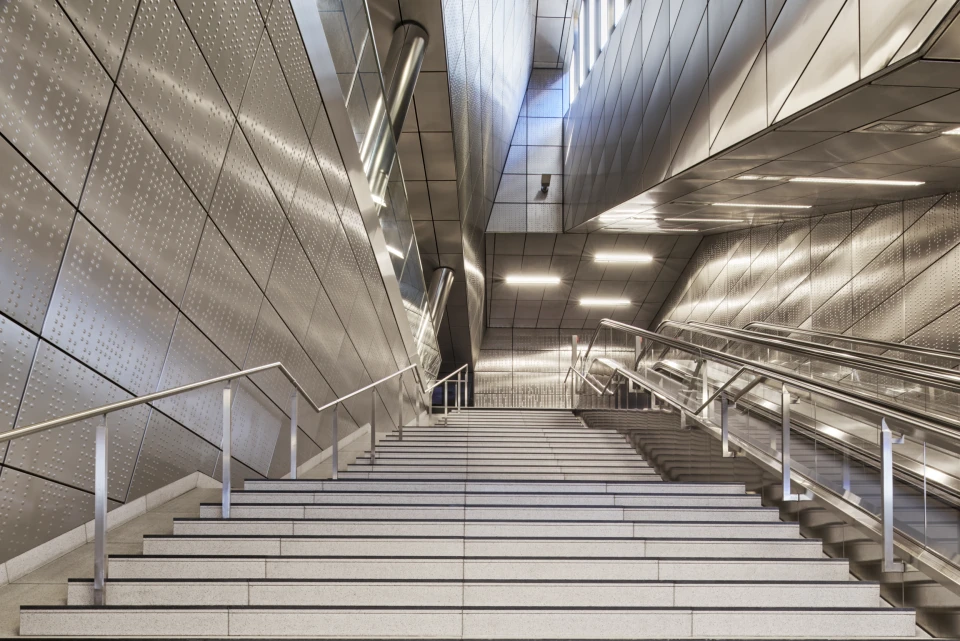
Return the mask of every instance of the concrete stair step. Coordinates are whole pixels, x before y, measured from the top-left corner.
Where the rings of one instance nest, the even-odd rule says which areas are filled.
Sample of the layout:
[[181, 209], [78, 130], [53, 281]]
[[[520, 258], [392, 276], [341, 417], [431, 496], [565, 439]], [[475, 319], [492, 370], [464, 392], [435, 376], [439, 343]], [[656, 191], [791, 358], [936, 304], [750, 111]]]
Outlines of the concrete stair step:
[[716, 520], [697, 522], [635, 522], [583, 521], [502, 521], [427, 520], [291, 519], [244, 518], [234, 517], [230, 519], [204, 518], [174, 519], [174, 533], [180, 535], [212, 534], [217, 535], [326, 536], [419, 536], [520, 538], [563, 538], [580, 537], [603, 538], [684, 538], [739, 539], [789, 538], [800, 537], [797, 523], [775, 522], [750, 522], [728, 523]]
[[[754, 507], [638, 507], [598, 506], [549, 506], [541, 507], [501, 505], [497, 506], [463, 506], [343, 505], [329, 506], [310, 504], [279, 504], [245, 503], [238, 500], [231, 503], [231, 518], [308, 519], [426, 520], [497, 521], [523, 520], [562, 521], [697, 522], [720, 520], [726, 523], [745, 522], [779, 522], [779, 512], [776, 508]], [[220, 503], [205, 503], [200, 505], [200, 518], [220, 518], [222, 511]]]
[[495, 463], [476, 461], [468, 461], [464, 463], [441, 461], [430, 459], [421, 460], [397, 461], [392, 460], [371, 462], [358, 459], [358, 462], [348, 465], [348, 471], [423, 473], [491, 473], [509, 475], [534, 473], [533, 474], [553, 473], [566, 474], [595, 474], [599, 475], [640, 474], [658, 475], [645, 461], [625, 462], [618, 462], [613, 466], [575, 464], [571, 465], [553, 461], [540, 462], [530, 465], [520, 465], [508, 463]]
[[21, 608], [21, 634], [25, 636], [52, 635], [65, 637], [88, 636], [204, 636], [346, 638], [423, 637], [481, 639], [495, 638], [510, 639], [603, 639], [766, 638], [782, 635], [785, 630], [799, 638], [909, 638], [914, 636], [914, 615], [912, 610], [863, 608], [757, 608], [753, 609], [657, 608], [423, 608], [265, 607], [149, 607], [133, 606], [98, 607], [27, 606]]
[[[608, 459], [576, 457], [570, 456], [563, 458], [552, 457], [534, 458], [519, 458], [517, 454], [512, 457], [500, 457], [484, 455], [427, 456], [384, 452], [378, 449], [373, 460], [376, 465], [405, 466], [468, 466], [472, 467], [483, 466], [525, 469], [530, 468], [582, 467], [593, 469], [598, 468], [631, 468], [638, 467], [649, 469], [649, 465], [640, 456], [620, 456]], [[357, 464], [369, 465], [371, 461], [369, 453], [355, 459]]]
[[233, 492], [231, 501], [235, 504], [246, 504], [257, 503], [270, 504], [289, 503], [326, 505], [360, 504], [393, 505], [455, 505], [476, 506], [491, 505], [544, 506], [548, 505], [565, 506], [676, 507], [761, 507], [760, 495], [727, 495], [715, 494], [693, 495], [672, 494], [660, 495], [570, 494], [527, 493], [519, 494], [497, 493], [471, 494], [452, 492], [425, 492], [421, 493], [403, 492], [292, 492], [243, 490]]
[[425, 559], [447, 557], [452, 559], [509, 557], [522, 563], [529, 559], [548, 558], [638, 558], [795, 559], [823, 559], [819, 540], [799, 538], [773, 539], [662, 538], [646, 539], [629, 537], [529, 538], [519, 537], [508, 541], [491, 537], [445, 537], [433, 536], [415, 537], [235, 535], [213, 534], [179, 534], [175, 535], [143, 536], [143, 550], [144, 554], [170, 556], [250, 556], [397, 557]]
[[741, 483], [669, 483], [656, 480], [648, 480], [641, 482], [603, 482], [552, 481], [548, 482], [517, 480], [469, 481], [448, 481], [424, 479], [400, 479], [388, 482], [375, 480], [347, 479], [332, 480], [246, 479], [243, 487], [248, 490], [281, 491], [397, 491], [420, 492], [438, 491], [474, 494], [487, 493], [598, 493], [622, 495], [646, 495], [650, 494], [667, 495], [696, 494], [745, 495], [745, 486]]
[[[252, 580], [108, 579], [106, 606], [274, 606], [505, 607], [710, 607], [722, 609], [753, 607], [760, 602], [766, 607], [815, 607], [876, 608], [881, 606], [879, 584], [856, 581], [820, 582], [762, 582], [622, 580], [428, 580], [256, 579]], [[93, 579], [70, 580], [66, 603], [71, 606], [90, 606], [94, 604]]]
[[610, 480], [629, 481], [659, 480], [659, 476], [652, 471], [638, 470], [634, 472], [624, 473], [608, 471], [592, 473], [560, 472], [553, 473], [543, 472], [520, 472], [514, 473], [499, 471], [486, 472], [473, 470], [459, 472], [403, 471], [385, 471], [381, 469], [374, 469], [370, 471], [350, 470], [339, 473], [340, 478], [346, 479], [439, 480], [459, 480], [463, 481], [480, 480], [489, 480], [570, 481], [597, 481], [602, 482]]

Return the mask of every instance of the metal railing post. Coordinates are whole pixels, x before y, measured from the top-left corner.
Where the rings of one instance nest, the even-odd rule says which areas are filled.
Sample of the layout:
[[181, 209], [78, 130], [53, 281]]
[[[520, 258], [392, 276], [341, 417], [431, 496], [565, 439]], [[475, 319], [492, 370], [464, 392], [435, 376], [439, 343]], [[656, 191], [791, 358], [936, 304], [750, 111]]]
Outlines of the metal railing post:
[[374, 388], [371, 392], [371, 405], [370, 409], [371, 413], [370, 422], [370, 460], [371, 464], [375, 464], [376, 454], [376, 410], [377, 392]]
[[892, 445], [903, 443], [904, 437], [894, 438], [887, 424], [886, 419], [881, 418], [881, 452], [882, 488], [882, 571], [886, 573], [891, 572], [902, 572], [906, 569], [904, 563], [896, 561], [894, 555], [893, 472], [893, 460]]
[[398, 428], [399, 440], [403, 441], [403, 383], [402, 376], [399, 384], [398, 397]]
[[734, 453], [730, 451], [729, 446], [728, 401], [726, 393], [722, 392], [720, 397], [721, 405], [721, 435], [722, 457], [726, 458], [730, 458], [734, 456]]
[[443, 383], [443, 397], [444, 415], [445, 421], [447, 420], [448, 408], [449, 381], [449, 379]]
[[222, 472], [222, 518], [226, 519], [230, 518], [231, 471], [231, 445], [232, 441], [231, 430], [232, 425], [231, 406], [232, 391], [230, 381], [223, 390], [223, 424], [221, 464]]
[[808, 491], [802, 494], [792, 492], [790, 445], [791, 440], [790, 431], [790, 408], [791, 398], [787, 386], [783, 384], [781, 393], [782, 437], [781, 444], [782, 466], [782, 485], [783, 501], [801, 501], [813, 499], [812, 492]]
[[455, 404], [456, 412], [459, 413], [461, 408], [461, 399], [462, 385], [461, 380], [463, 372], [462, 373], [462, 369], [457, 375], [455, 386], [455, 390], [456, 394]]
[[331, 455], [332, 471], [332, 480], [338, 480], [338, 419], [339, 403], [333, 406], [331, 415], [332, 449]]
[[297, 479], [297, 443], [298, 429], [297, 425], [298, 421], [298, 393], [295, 388], [291, 396], [290, 421], [290, 474], [289, 479]]
[[105, 581], [108, 571], [108, 556], [106, 552], [107, 511], [108, 503], [108, 430], [107, 417], [105, 413], [96, 429], [95, 444], [95, 496], [94, 541], [94, 603], [98, 606], [105, 606]]
[[[707, 369], [707, 363], [704, 359], [702, 363], [701, 382], [702, 394], [701, 403], [706, 403], [710, 395], [709, 392], [708, 376]], [[706, 405], [703, 409], [702, 414], [704, 418], [710, 418], [710, 406]]]

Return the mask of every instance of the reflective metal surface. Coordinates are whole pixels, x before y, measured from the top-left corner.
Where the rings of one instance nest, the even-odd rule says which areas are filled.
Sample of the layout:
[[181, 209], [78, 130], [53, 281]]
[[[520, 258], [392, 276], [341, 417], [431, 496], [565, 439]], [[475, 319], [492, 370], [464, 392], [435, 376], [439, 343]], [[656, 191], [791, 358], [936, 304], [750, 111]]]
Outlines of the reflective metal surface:
[[[388, 289], [397, 287], [387, 255], [383, 272], [350, 184], [348, 166], [331, 128], [332, 103], [321, 104], [321, 92], [290, 1], [166, 0], [43, 3], [21, 0], [4, 4], [1, 19], [6, 40], [0, 63], [4, 99], [0, 103], [0, 284], [0, 370], [5, 382], [0, 402], [3, 431], [88, 407], [226, 374], [280, 352], [319, 404], [329, 401], [344, 377], [357, 380], [352, 389], [409, 365], [416, 350], [412, 330], [397, 323]], [[95, 418], [67, 433], [60, 428], [0, 446], [5, 456], [0, 471], [0, 559], [6, 560], [90, 520], [93, 506]], [[222, 389], [202, 390], [158, 401], [154, 408], [127, 408], [110, 417], [108, 455], [110, 507], [134, 499], [197, 470], [213, 475], [222, 443]], [[267, 474], [275, 460], [287, 465], [290, 397], [268, 376], [232, 389], [234, 479]], [[298, 459], [329, 445], [329, 434], [299, 395]], [[366, 413], [347, 403], [341, 409], [341, 437], [365, 422]], [[383, 398], [396, 418], [397, 384]], [[406, 394], [404, 413], [409, 417], [416, 395]]]
[[[960, 186], [960, 173], [954, 165], [960, 156], [960, 140], [938, 134], [960, 124], [946, 106], [956, 101], [958, 71], [950, 27], [957, 10], [956, 2], [925, 0], [838, 0], [834, 2], [712, 0], [708, 2], [631, 2], [571, 105], [564, 122], [564, 229], [641, 233], [682, 229], [716, 232], [824, 214], [916, 196], [945, 193]], [[892, 179], [924, 182], [919, 186], [870, 189], [851, 184], [792, 183], [788, 180], [813, 176], [837, 179]], [[597, 215], [623, 203], [657, 220], [628, 222], [598, 219]], [[807, 206], [809, 210], [714, 206], [727, 203]], [[737, 180], [742, 174], [775, 177], [767, 181]], [[905, 124], [899, 130], [880, 123], [889, 121]], [[564, 51], [569, 71], [573, 49]], [[932, 130], [902, 130], [933, 124]]]
[[439, 329], [453, 283], [455, 278], [455, 274], [452, 269], [446, 267], [442, 267], [435, 270], [431, 276], [430, 282], [428, 286], [428, 306], [429, 316], [432, 321], [435, 330]]

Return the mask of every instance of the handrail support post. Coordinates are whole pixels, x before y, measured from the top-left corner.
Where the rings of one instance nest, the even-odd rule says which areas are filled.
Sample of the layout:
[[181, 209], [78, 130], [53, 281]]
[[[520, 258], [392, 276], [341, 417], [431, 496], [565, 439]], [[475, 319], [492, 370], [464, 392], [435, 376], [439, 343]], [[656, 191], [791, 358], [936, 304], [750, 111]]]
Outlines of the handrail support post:
[[376, 416], [377, 392], [375, 388], [371, 390], [370, 423], [370, 461], [371, 465], [375, 464], [376, 458]]
[[735, 453], [731, 451], [729, 446], [728, 399], [726, 392], [722, 392], [720, 397], [721, 409], [721, 435], [722, 457], [727, 458], [731, 458], [735, 457]]
[[96, 429], [95, 442], [95, 502], [94, 535], [94, 604], [98, 606], [106, 605], [105, 600], [105, 582], [108, 571], [108, 556], [106, 550], [107, 515], [108, 499], [108, 430], [107, 415], [103, 414]]
[[230, 519], [231, 481], [231, 461], [232, 427], [231, 404], [232, 391], [231, 382], [228, 381], [223, 391], [223, 418], [221, 466], [222, 476], [222, 486], [221, 515], [223, 519]]
[[297, 442], [298, 432], [298, 406], [299, 394], [295, 387], [291, 395], [290, 420], [290, 473], [289, 478], [294, 480], [297, 479], [298, 446]]
[[331, 416], [332, 451], [331, 453], [332, 475], [332, 480], [338, 480], [338, 439], [338, 420], [339, 402], [333, 406]]
[[790, 409], [791, 397], [787, 386], [783, 384], [781, 394], [781, 416], [782, 436], [781, 445], [782, 467], [782, 487], [783, 501], [788, 502], [813, 500], [813, 493], [809, 490], [803, 494], [794, 493], [792, 489], [790, 445], [791, 441], [790, 428]]
[[398, 392], [398, 422], [397, 420], [399, 440], [403, 441], [403, 395], [403, 381], [401, 376], [399, 383]]
[[893, 458], [892, 445], [897, 444], [902, 444], [904, 440], [903, 436], [895, 438], [888, 426], [885, 418], [881, 418], [881, 425], [882, 513], [882, 571], [886, 573], [897, 572], [905, 572], [905, 563], [895, 560], [894, 551], [894, 515]]

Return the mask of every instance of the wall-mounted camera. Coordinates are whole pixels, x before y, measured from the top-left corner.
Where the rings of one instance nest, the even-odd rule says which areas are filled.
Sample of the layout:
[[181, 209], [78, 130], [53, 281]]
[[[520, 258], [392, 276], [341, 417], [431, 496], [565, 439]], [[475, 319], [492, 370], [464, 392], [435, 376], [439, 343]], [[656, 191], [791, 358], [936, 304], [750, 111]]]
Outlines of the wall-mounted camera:
[[541, 187], [540, 191], [545, 194], [547, 193], [551, 182], [551, 174], [547, 173], [543, 173], [541, 179]]

